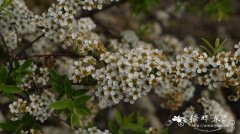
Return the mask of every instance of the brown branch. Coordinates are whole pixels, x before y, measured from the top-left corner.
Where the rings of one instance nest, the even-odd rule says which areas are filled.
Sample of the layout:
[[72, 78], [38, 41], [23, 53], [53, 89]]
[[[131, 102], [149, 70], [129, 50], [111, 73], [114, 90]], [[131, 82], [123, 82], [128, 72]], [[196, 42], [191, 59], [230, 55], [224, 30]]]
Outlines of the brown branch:
[[6, 42], [2, 34], [0, 32], [0, 37], [3, 43], [3, 45], [5, 49], [5, 51], [7, 55], [8, 56], [13, 59], [16, 59], [16, 57], [11, 54]]
[[9, 49], [5, 40], [2, 34], [0, 32], [0, 37], [3, 43], [3, 45], [7, 54], [9, 54]]
[[26, 50], [29, 48], [36, 42], [43, 37], [44, 37], [45, 33], [43, 33], [40, 35], [35, 39], [31, 42], [25, 46], [23, 48], [17, 55], [17, 56], [21, 56], [25, 51]]
[[34, 58], [48, 57], [74, 57], [72, 58], [80, 57], [76, 55], [64, 54], [43, 54], [41, 55], [35, 55], [24, 57], [16, 58], [19, 60], [27, 59]]

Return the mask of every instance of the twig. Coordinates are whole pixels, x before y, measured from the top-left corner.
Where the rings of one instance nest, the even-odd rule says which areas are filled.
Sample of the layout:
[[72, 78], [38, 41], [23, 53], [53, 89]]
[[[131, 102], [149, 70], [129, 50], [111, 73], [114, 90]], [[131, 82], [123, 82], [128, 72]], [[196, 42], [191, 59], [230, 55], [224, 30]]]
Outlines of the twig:
[[47, 57], [78, 57], [78, 56], [66, 54], [44, 54], [40, 55], [34, 55], [25, 57], [21, 57], [17, 59], [19, 60], [27, 59], [34, 58]]
[[33, 44], [43, 37], [44, 37], [45, 33], [43, 33], [40, 35], [34, 40], [24, 47], [23, 48], [17, 55], [18, 56], [22, 55], [22, 53], [24, 53], [26, 49], [30, 48]]
[[9, 49], [5, 40], [2, 34], [0, 32], [0, 36], [3, 43], [3, 45], [7, 54], [9, 54]]
[[24, 100], [27, 99], [25, 97], [19, 94], [15, 94], [13, 95]]
[[16, 59], [16, 57], [11, 54], [8, 47], [6, 42], [2, 34], [0, 32], [0, 37], [3, 43], [3, 45], [5, 49], [7, 56], [11, 57], [12, 59]]

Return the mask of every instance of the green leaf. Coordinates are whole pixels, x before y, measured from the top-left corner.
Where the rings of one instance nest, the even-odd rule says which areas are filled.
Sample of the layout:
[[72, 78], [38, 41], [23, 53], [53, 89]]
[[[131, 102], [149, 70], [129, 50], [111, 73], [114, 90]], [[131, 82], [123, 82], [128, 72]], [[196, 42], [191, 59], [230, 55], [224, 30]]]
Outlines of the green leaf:
[[91, 97], [92, 96], [87, 96], [83, 95], [79, 97], [76, 101], [77, 104], [82, 104], [89, 100]]
[[83, 95], [89, 91], [88, 89], [80, 89], [76, 91], [75, 90], [73, 95], [75, 96], [79, 96]]
[[26, 61], [22, 64], [21, 69], [21, 70], [25, 70], [29, 67], [31, 66], [33, 61], [31, 59]]
[[90, 75], [86, 77], [82, 79], [81, 85], [82, 84], [83, 85], [89, 86], [90, 85], [96, 85], [97, 84], [97, 80], [95, 79]]
[[118, 134], [124, 134], [124, 131], [121, 129], [119, 129], [118, 132]]
[[22, 89], [16, 86], [12, 85], [2, 85], [0, 88], [3, 92], [8, 93], [18, 93], [22, 92]]
[[137, 124], [142, 125], [142, 126], [146, 124], [147, 122], [145, 118], [141, 116], [141, 115], [138, 111], [137, 116]]
[[138, 124], [130, 123], [126, 123], [128, 124], [124, 125], [124, 129], [129, 130], [127, 129], [131, 130], [135, 130], [136, 132], [136, 130], [141, 128]]
[[2, 65], [0, 69], [0, 84], [3, 83], [5, 83], [6, 79], [7, 81], [8, 75], [8, 71], [6, 67], [7, 66]]
[[60, 84], [62, 84], [62, 83], [55, 81], [52, 79], [51, 80], [50, 78], [49, 83], [52, 87], [53, 89], [54, 90], [60, 94], [61, 95], [65, 94], [64, 93], [64, 86]]
[[57, 81], [61, 80], [60, 76], [55, 72], [57, 71], [51, 70], [49, 72], [52, 79], [56, 81]]
[[108, 125], [109, 130], [113, 133], [115, 133], [113, 134], [117, 133], [118, 129], [118, 126], [113, 123], [114, 122], [109, 122]]
[[64, 88], [65, 92], [69, 98], [70, 97], [73, 95], [73, 90], [71, 84], [71, 82], [67, 79], [65, 79], [64, 84]]
[[71, 127], [74, 128], [74, 126], [82, 124], [81, 123], [81, 119], [80, 121], [81, 118], [79, 114], [78, 114], [74, 111], [71, 115]]
[[205, 45], [207, 45], [210, 49], [214, 50], [214, 48], [209, 41], [203, 38], [200, 38], [204, 41]]
[[73, 107], [73, 102], [70, 100], [63, 100], [61, 101], [57, 101], [51, 104], [49, 107], [55, 109], [66, 109], [67, 108], [72, 109]]
[[163, 129], [164, 130], [160, 133], [163, 134], [169, 134], [168, 128], [167, 128]]
[[4, 0], [2, 4], [0, 6], [0, 12], [5, 8], [11, 4], [12, 0]]
[[154, 9], [152, 8], [158, 5], [160, 5], [159, 2], [160, 4], [160, 0], [130, 0], [130, 3], [132, 7], [132, 10], [133, 14], [138, 15], [136, 14], [143, 13], [150, 13], [148, 12], [152, 10], [150, 9]]
[[224, 44], [226, 40], [225, 40], [221, 42], [219, 38], [216, 39], [214, 45], [213, 45], [208, 41], [206, 39], [202, 38], [202, 40], [206, 43], [204, 44], [208, 47], [202, 46], [200, 46], [201, 48], [211, 56], [213, 56], [220, 52], [222, 52], [224, 49], [223, 44]]
[[115, 113], [116, 117], [116, 120], [119, 125], [123, 124], [122, 123], [122, 118], [120, 113], [117, 109]]
[[6, 122], [7, 123], [0, 123], [0, 128], [4, 130], [5, 131], [10, 132], [8, 131], [13, 131], [17, 128], [15, 126], [11, 124]]
[[89, 115], [91, 112], [85, 105], [81, 104], [75, 104], [75, 107], [78, 112], [83, 115]]

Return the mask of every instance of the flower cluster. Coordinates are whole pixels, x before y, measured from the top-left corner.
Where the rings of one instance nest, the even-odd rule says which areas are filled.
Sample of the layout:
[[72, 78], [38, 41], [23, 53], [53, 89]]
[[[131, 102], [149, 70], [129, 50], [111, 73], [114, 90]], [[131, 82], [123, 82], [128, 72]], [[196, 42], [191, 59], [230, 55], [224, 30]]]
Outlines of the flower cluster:
[[172, 71], [171, 69], [172, 73], [176, 75], [174, 76], [176, 81], [180, 80], [180, 78], [187, 79], [195, 77], [197, 78], [200, 84], [208, 86], [210, 89], [217, 88], [220, 83], [218, 82], [223, 82], [226, 87], [230, 86], [234, 86], [236, 87], [240, 85], [239, 81], [240, 77], [239, 72], [240, 69], [238, 63], [239, 65], [239, 59], [237, 59], [237, 56], [239, 52], [239, 47], [238, 49], [236, 44], [237, 51], [233, 54], [232, 55], [230, 51], [228, 52], [222, 51], [224, 52], [219, 53], [215, 56], [208, 56], [207, 53], [201, 51], [197, 49], [189, 48], [185, 48], [184, 50], [184, 54], [182, 55], [177, 56], [177, 61], [172, 63], [172, 67], [171, 65]]
[[41, 122], [43, 122], [49, 118], [53, 112], [53, 109], [49, 108], [49, 105], [56, 101], [55, 96], [55, 95], [46, 90], [45, 89], [41, 95], [39, 95], [33, 94], [29, 96], [30, 101], [28, 102], [25, 100], [19, 99], [11, 104], [9, 106], [11, 113], [16, 116], [20, 115], [24, 113], [28, 113], [34, 116], [36, 120], [38, 120]]
[[95, 57], [95, 56], [97, 57], [101, 54], [105, 52], [106, 52], [106, 48], [104, 47], [103, 43], [102, 43], [96, 39], [90, 39], [92, 38], [85, 39], [87, 38], [81, 38], [81, 36], [77, 38], [74, 43], [73, 46], [77, 52], [78, 55], [84, 56], [91, 55]]
[[11, 13], [11, 15], [3, 16], [1, 16], [0, 23], [0, 31], [3, 35], [9, 48], [12, 50], [18, 47], [18, 43], [20, 40], [21, 39], [17, 37], [21, 34], [31, 33], [36, 31], [36, 25], [32, 22], [32, 18], [34, 18], [34, 14], [29, 10], [28, 9], [26, 5], [24, 0], [13, 0], [10, 7], [9, 5], [5, 10], [10, 13]]
[[19, 85], [19, 87], [20, 87], [24, 90], [28, 90], [37, 85], [40, 86], [46, 85], [49, 79], [49, 73], [48, 68], [44, 67], [39, 67], [35, 64], [33, 64], [28, 68], [27, 69], [28, 73], [22, 77], [21, 81]]
[[70, 80], [71, 80], [75, 83], [80, 83], [82, 79], [94, 73], [95, 73], [96, 69], [95, 68], [96, 63], [96, 59], [92, 58], [94, 57], [88, 56], [78, 61], [74, 61], [74, 65], [72, 69], [70, 70], [73, 70], [72, 74], [70, 78]]
[[97, 127], [91, 127], [93, 128], [88, 128], [86, 129], [80, 128], [73, 133], [75, 134], [111, 134], [108, 130], [102, 131], [96, 128]]
[[114, 103], [118, 103], [123, 97], [126, 102], [133, 103], [138, 98], [144, 95], [151, 90], [152, 86], [163, 80], [167, 76], [162, 75], [156, 78], [152, 71], [159, 63], [166, 67], [162, 61], [164, 58], [161, 51], [157, 50], [149, 50], [142, 48], [137, 48], [139, 49], [134, 49], [128, 52], [122, 53], [121, 52], [117, 53], [112, 53], [108, 52], [100, 56], [100, 60], [106, 63], [106, 66], [97, 70], [95, 74], [93, 74], [93, 78], [98, 80], [97, 90], [95, 94], [100, 99], [110, 104]]
[[107, 0], [74, 0], [70, 1], [64, 0], [58, 0], [58, 4], [51, 4], [53, 5], [49, 8], [47, 13], [43, 13], [41, 16], [37, 15], [35, 17], [34, 22], [40, 27], [41, 27], [47, 38], [48, 37], [53, 39], [56, 41], [60, 42], [66, 40], [70, 38], [74, 39], [79, 32], [85, 32], [91, 30], [95, 28], [95, 25], [90, 18], [80, 18], [78, 21], [75, 17], [77, 14], [81, 9], [85, 10], [89, 10], [96, 9], [96, 8], [101, 9], [103, 4], [107, 2]]
[[22, 113], [27, 112], [27, 101], [26, 101], [22, 99], [18, 99], [18, 100], [13, 102], [13, 103], [9, 105], [10, 111], [12, 114], [18, 114]]
[[[91, 75], [98, 81], [97, 88], [95, 95], [104, 102], [106, 102], [110, 104], [119, 103], [120, 100], [124, 99], [124, 101], [132, 103], [140, 97], [144, 95], [154, 87], [155, 90], [166, 103], [161, 106], [176, 110], [183, 102], [188, 100], [193, 96], [194, 88], [190, 80], [194, 78], [201, 84], [208, 86], [210, 89], [217, 88], [217, 85], [223, 82], [225, 86], [239, 86], [239, 53], [239, 45], [236, 45], [237, 51], [233, 54], [230, 52], [222, 52], [214, 56], [209, 56], [208, 54], [197, 49], [190, 48], [185, 48], [183, 54], [176, 56], [176, 60], [168, 62], [162, 52], [157, 49], [144, 48], [142, 47], [130, 50], [121, 51], [113, 53], [109, 52], [100, 55], [100, 61], [104, 62], [104, 66], [95, 70], [94, 65], [90, 67], [94, 70], [86, 72], [87, 75]], [[86, 75], [81, 74], [78, 68], [72, 75], [75, 82], [80, 82]], [[75, 62], [75, 66], [78, 66], [80, 61]], [[175, 103], [171, 103], [173, 99]]]

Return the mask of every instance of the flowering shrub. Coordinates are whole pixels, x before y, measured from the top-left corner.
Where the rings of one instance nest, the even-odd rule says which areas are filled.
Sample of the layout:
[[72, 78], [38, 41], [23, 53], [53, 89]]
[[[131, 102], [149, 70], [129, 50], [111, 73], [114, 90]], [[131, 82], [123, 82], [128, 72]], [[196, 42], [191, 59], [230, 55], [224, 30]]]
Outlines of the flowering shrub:
[[[214, 44], [202, 38], [205, 45], [199, 47], [192, 35], [180, 40], [173, 34], [166, 34], [162, 31], [167, 30], [171, 17], [181, 18], [185, 10], [186, 2], [175, 3], [163, 10], [156, 9], [155, 14], [149, 15], [156, 18], [156, 22], [149, 27], [145, 26], [141, 27], [139, 31], [128, 30], [116, 31], [106, 26], [94, 15], [118, 4], [130, 3], [134, 14], [142, 12], [149, 13], [151, 8], [155, 8], [155, 4], [158, 0], [141, 1], [131, 0], [58, 0], [50, 4], [46, 12], [41, 13], [31, 10], [27, 2], [23, 0], [0, 0], [0, 48], [1, 52], [0, 83], [0, 115], [4, 115], [2, 120], [0, 117], [0, 133], [33, 134], [52, 133], [53, 127], [61, 131], [56, 133], [91, 134], [153, 134], [170, 133], [167, 129], [163, 129], [164, 121], [160, 121], [154, 111], [160, 112], [157, 108], [174, 112], [184, 111], [181, 118], [176, 116], [172, 121], [176, 121], [181, 125], [181, 120], [193, 127], [201, 123], [196, 120], [192, 120], [192, 115], [201, 111], [208, 117], [219, 117], [225, 114], [227, 119], [233, 121], [237, 118], [229, 108], [223, 108], [228, 105], [224, 100], [238, 101], [240, 97], [240, 43], [236, 43], [231, 51], [225, 48], [225, 42], [217, 38]], [[223, 9], [230, 4], [224, 0], [218, 3], [207, 2], [204, 9], [211, 15], [218, 11], [218, 19], [220, 20], [231, 11]], [[215, 122], [216, 128], [224, 130], [228, 133], [234, 133], [235, 124], [227, 127], [220, 127], [229, 122]], [[124, 113], [132, 111], [132, 107], [142, 109], [141, 112]], [[117, 110], [111, 110], [116, 108], [123, 109], [126, 104], [126, 109], [121, 111], [124, 115]], [[211, 94], [221, 92], [216, 98]], [[231, 89], [229, 94], [223, 94]], [[112, 13], [117, 13], [115, 8]], [[144, 104], [139, 104], [142, 99]], [[142, 116], [146, 113], [148, 117]], [[214, 7], [214, 3], [219, 6]], [[129, 8], [128, 4], [124, 8]], [[175, 10], [179, 10], [177, 15]], [[107, 115], [104, 111], [108, 111]]]

